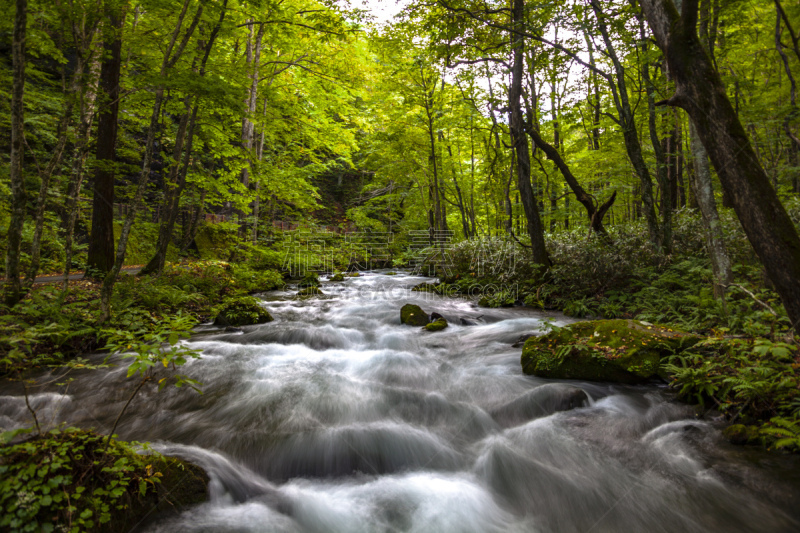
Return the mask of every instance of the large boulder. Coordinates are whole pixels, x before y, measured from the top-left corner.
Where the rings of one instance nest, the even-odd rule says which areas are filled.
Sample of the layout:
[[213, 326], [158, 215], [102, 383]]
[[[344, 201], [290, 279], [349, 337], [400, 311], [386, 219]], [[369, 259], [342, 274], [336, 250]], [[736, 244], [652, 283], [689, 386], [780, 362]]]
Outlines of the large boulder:
[[253, 325], [267, 323], [274, 320], [270, 313], [264, 309], [256, 298], [250, 297], [242, 297], [228, 302], [221, 307], [214, 321], [215, 325], [234, 327]]
[[401, 323], [413, 326], [423, 327], [427, 325], [431, 322], [429, 315], [422, 310], [418, 305], [412, 304], [406, 304], [401, 309]]
[[511, 427], [529, 420], [588, 405], [589, 398], [585, 391], [577, 387], [560, 383], [552, 383], [540, 386], [491, 411], [491, 415], [502, 427]]
[[631, 384], [644, 382], [657, 376], [667, 378], [661, 367], [663, 358], [683, 350], [699, 342], [700, 337], [661, 326], [633, 320], [601, 320], [575, 323], [562, 328], [557, 328], [543, 336], [529, 338], [524, 345], [521, 360], [523, 372], [545, 378], [619, 382]]

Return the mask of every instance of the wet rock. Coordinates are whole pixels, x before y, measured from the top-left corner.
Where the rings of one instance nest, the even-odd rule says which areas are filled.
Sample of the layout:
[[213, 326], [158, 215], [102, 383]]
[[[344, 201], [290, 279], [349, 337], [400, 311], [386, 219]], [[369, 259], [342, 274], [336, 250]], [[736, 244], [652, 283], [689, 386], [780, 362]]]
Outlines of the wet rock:
[[521, 359], [524, 373], [552, 379], [579, 379], [593, 381], [605, 381], [625, 383], [641, 383], [658, 376], [666, 378], [666, 374], [661, 367], [661, 359], [694, 345], [702, 339], [697, 336], [663, 327], [633, 320], [602, 320], [576, 323], [562, 328], [558, 328], [543, 336], [530, 338], [525, 342]]
[[525, 394], [491, 411], [491, 415], [500, 426], [509, 427], [518, 425], [532, 419], [550, 415], [556, 412], [566, 411], [588, 405], [589, 398], [585, 391], [577, 387], [558, 383], [553, 383], [540, 386]]
[[426, 330], [431, 332], [440, 331], [448, 327], [448, 323], [445, 319], [440, 317], [436, 320], [426, 325], [425, 328]]
[[338, 273], [330, 277], [330, 281], [333, 282], [343, 282], [345, 278], [343, 274], [342, 273]]
[[244, 331], [242, 328], [231, 326], [227, 326], [224, 331], [230, 333], [240, 333]]
[[305, 287], [298, 291], [297, 296], [303, 298], [325, 295], [317, 286], [311, 286], [309, 287]]
[[272, 316], [261, 306], [256, 298], [250, 297], [244, 297], [226, 303], [219, 311], [214, 321], [215, 325], [234, 327], [261, 324], [270, 322], [274, 320]]
[[743, 445], [756, 443], [759, 439], [759, 432], [757, 427], [740, 424], [734, 424], [723, 429], [722, 434], [728, 441], [735, 445]]
[[517, 348], [523, 347], [523, 346], [527, 340], [528, 339], [535, 336], [535, 335], [531, 333], [532, 334], [524, 334], [519, 337], [512, 345], [512, 347]]
[[354, 278], [361, 277], [361, 274], [358, 272], [351, 272], [345, 275], [348, 277]]
[[436, 312], [432, 312], [434, 313], [431, 313], [430, 318], [431, 321], [436, 321], [440, 319], [444, 319], [444, 317], [440, 314]]
[[401, 323], [413, 326], [423, 327], [429, 324], [431, 321], [429, 317], [418, 305], [412, 304], [406, 304], [401, 309]]
[[468, 326], [474, 326], [478, 325], [478, 322], [472, 319], [465, 318], [461, 317], [460, 319], [461, 325]]

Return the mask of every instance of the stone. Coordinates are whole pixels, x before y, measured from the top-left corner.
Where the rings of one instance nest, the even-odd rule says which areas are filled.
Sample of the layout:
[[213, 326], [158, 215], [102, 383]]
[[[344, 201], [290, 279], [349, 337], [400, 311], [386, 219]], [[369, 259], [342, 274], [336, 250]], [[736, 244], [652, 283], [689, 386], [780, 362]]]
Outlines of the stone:
[[491, 415], [502, 427], [512, 427], [536, 418], [548, 416], [556, 412], [566, 411], [588, 405], [589, 398], [585, 391], [577, 387], [560, 383], [553, 383], [540, 386], [491, 411]]
[[413, 326], [423, 327], [430, 323], [431, 321], [429, 317], [418, 305], [412, 304], [406, 304], [401, 309], [401, 323]]
[[321, 296], [325, 294], [316, 286], [309, 286], [302, 289], [298, 291], [297, 296], [303, 298], [311, 297], [316, 296]]
[[546, 335], [528, 338], [523, 348], [521, 362], [524, 373], [552, 379], [572, 379], [633, 384], [645, 382], [656, 377], [668, 378], [662, 367], [662, 359], [692, 346], [702, 339], [698, 336], [656, 325], [649, 325], [633, 320], [601, 320], [575, 323], [565, 327], [558, 327]]
[[517, 348], [523, 347], [526, 341], [530, 338], [535, 336], [535, 335], [531, 333], [529, 334], [524, 334], [519, 337], [512, 345], [512, 347]]
[[424, 326], [425, 330], [433, 332], [440, 331], [448, 327], [447, 321], [443, 318], [440, 318]]
[[270, 313], [261, 306], [256, 298], [250, 297], [242, 297], [224, 304], [218, 313], [214, 321], [214, 325], [233, 327], [237, 327], [267, 323], [274, 320]]
[[330, 277], [329, 281], [334, 282], [343, 282], [345, 279], [342, 273], [338, 273]]

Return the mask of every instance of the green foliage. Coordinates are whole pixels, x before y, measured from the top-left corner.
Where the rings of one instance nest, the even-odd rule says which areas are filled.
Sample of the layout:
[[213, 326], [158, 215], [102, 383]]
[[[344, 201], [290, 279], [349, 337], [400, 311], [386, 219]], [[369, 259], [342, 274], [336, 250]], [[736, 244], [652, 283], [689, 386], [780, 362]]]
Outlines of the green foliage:
[[128, 444], [115, 441], [107, 450], [103, 449], [104, 436], [71, 428], [62, 431], [54, 430], [42, 436], [17, 444], [0, 443], [0, 506], [3, 510], [0, 520], [0, 530], [25, 532], [58, 531], [82, 532], [96, 530], [129, 507], [131, 502], [143, 497], [159, 483], [162, 474], [153, 468], [154, 457], [138, 455]]
[[[189, 337], [191, 329], [196, 323], [195, 319], [189, 315], [180, 314], [155, 321], [151, 329], [123, 329], [105, 330], [106, 348], [109, 352], [121, 354], [122, 358], [131, 360], [126, 377], [131, 377], [137, 374], [143, 379], [153, 378], [155, 367], [160, 364], [173, 370], [185, 364], [189, 358], [200, 358], [200, 350], [191, 349], [180, 341]], [[197, 381], [181, 375], [174, 374], [158, 380], [160, 390], [172, 380], [177, 388], [187, 385], [199, 392]]]
[[[728, 339], [711, 337], [681, 354], [672, 356], [666, 370], [674, 376], [674, 385], [682, 396], [717, 409], [730, 416], [747, 418], [753, 421], [770, 419], [771, 423], [763, 424], [761, 433], [768, 442], [778, 446], [777, 440], [782, 436], [791, 440], [793, 427], [800, 421], [800, 371], [800, 353], [796, 346], [766, 339]], [[790, 440], [781, 443], [780, 447], [794, 446]]]

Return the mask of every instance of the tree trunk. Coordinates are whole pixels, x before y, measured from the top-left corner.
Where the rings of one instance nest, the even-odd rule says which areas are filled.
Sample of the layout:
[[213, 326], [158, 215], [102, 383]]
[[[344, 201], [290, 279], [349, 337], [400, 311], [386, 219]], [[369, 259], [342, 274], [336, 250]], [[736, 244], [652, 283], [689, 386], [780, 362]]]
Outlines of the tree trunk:
[[[141, 275], [154, 273], [159, 276], [165, 267], [167, 252], [172, 239], [173, 230], [179, 213], [180, 201], [186, 186], [186, 179], [191, 160], [195, 128], [199, 105], [199, 98], [195, 99], [195, 105], [191, 105], [192, 96], [187, 96], [185, 103], [186, 112], [182, 117], [179, 125], [173, 152], [173, 162], [163, 204], [163, 219], [159, 229], [159, 235], [154, 256], [142, 270]], [[226, 14], [227, 0], [223, 4], [220, 19], [212, 31], [207, 44], [199, 44], [199, 51], [204, 52], [199, 69], [193, 64], [200, 77], [205, 76], [207, 62], [220, 28]], [[181, 158], [182, 152], [184, 157], [181, 165]]]
[[594, 198], [585, 191], [575, 177], [557, 149], [553, 146], [548, 144], [533, 127], [528, 126], [527, 132], [536, 146], [544, 152], [548, 159], [555, 163], [565, 180], [575, 195], [577, 199], [586, 209], [591, 229], [602, 236], [607, 234], [602, 222], [604, 215], [613, 204], [616, 198], [616, 190], [611, 196], [608, 201], [599, 208], [595, 204]]
[[628, 96], [625, 70], [616, 53], [605, 22], [605, 16], [598, 1], [591, 0], [591, 4], [596, 14], [596, 18], [606, 47], [606, 51], [614, 66], [616, 75], [616, 90], [612, 87], [615, 103], [619, 116], [619, 125], [622, 130], [625, 147], [632, 165], [639, 179], [641, 187], [640, 192], [642, 207], [648, 226], [651, 242], [659, 252], [663, 252], [664, 243], [656, 212], [652, 189], [652, 180], [647, 166], [644, 160], [634, 115]]
[[127, 5], [117, 8], [112, 2], [107, 2], [104, 8], [107, 21], [106, 34], [104, 38], [104, 57], [100, 74], [100, 88], [103, 95], [97, 133], [96, 164], [94, 175], [91, 230], [89, 242], [86, 273], [87, 277], [101, 278], [112, 268], [114, 260], [114, 238], [113, 215], [116, 148], [120, 91], [119, 85], [121, 64], [122, 34]]
[[[534, 263], [543, 265], [547, 270], [551, 265], [551, 261], [545, 245], [543, 227], [539, 211], [532, 187], [529, 148], [521, 105], [524, 59], [524, 38], [521, 32], [509, 32], [514, 56], [511, 81], [509, 88], [510, 128], [512, 142], [516, 152], [517, 166], [518, 188], [527, 222], [527, 229], [531, 242]], [[524, 23], [524, 0], [513, 0], [512, 9], [512, 25], [522, 30]]]
[[690, 137], [695, 171], [693, 175], [692, 185], [697, 203], [701, 213], [703, 225], [706, 233], [706, 241], [712, 265], [712, 269], [714, 276], [714, 293], [716, 299], [724, 297], [726, 287], [732, 280], [731, 263], [727, 251], [715, 200], [710, 169], [705, 148], [699, 138], [692, 122], [690, 120]]
[[697, 14], [697, 0], [683, 0], [680, 15], [671, 0], [642, 0], [641, 5], [659, 46], [665, 55], [676, 84], [676, 94], [661, 104], [677, 106], [685, 109], [693, 121], [699, 137], [707, 151], [723, 186], [729, 193], [735, 209], [749, 240], [760, 259], [783, 302], [794, 328], [800, 324], [800, 237], [758, 160], [746, 132], [727, 97], [724, 84], [700, 42], [696, 32]]
[[[64, 105], [62, 115], [57, 130], [57, 142], [47, 166], [39, 172], [41, 182], [35, 217], [35, 227], [31, 250], [31, 262], [26, 281], [26, 290], [34, 283], [39, 268], [41, 248], [41, 241], [44, 225], [44, 215], [48, 198], [51, 178], [56, 168], [60, 165], [67, 140], [67, 132], [72, 122], [72, 118], [75, 101], [82, 89], [81, 84], [84, 77], [84, 71], [89, 59], [89, 48], [95, 31], [91, 28], [88, 35], [76, 35], [75, 40], [81, 43], [82, 47], [77, 52], [76, 66], [68, 90], [64, 95]], [[76, 141], [76, 145], [81, 143], [81, 125], [79, 129]]]
[[[789, 165], [793, 168], [792, 173], [792, 192], [800, 193], [800, 176], [798, 176], [798, 155], [800, 151], [800, 140], [796, 134], [792, 131], [791, 122], [800, 115], [797, 105], [796, 96], [797, 91], [796, 82], [781, 40], [782, 34], [781, 25], [782, 19], [781, 15], [782, 9], [779, 2], [776, 0], [776, 4], [778, 8], [776, 12], [775, 41], [776, 48], [781, 58], [784, 69], [790, 84], [790, 111], [784, 119], [783, 124], [784, 133], [787, 135], [790, 144], [788, 157], [789, 161]], [[790, 31], [790, 38], [796, 43], [795, 37], [787, 20], [787, 26]]]
[[27, 7], [27, 0], [16, 0], [12, 46], [13, 80], [11, 104], [11, 135], [10, 178], [12, 194], [11, 216], [8, 231], [6, 262], [5, 302], [9, 306], [17, 305], [22, 295], [19, 274], [19, 264], [22, 232], [27, 201], [23, 173], [24, 137], [24, 108], [23, 103], [25, 79], [25, 66]]
[[[143, 197], [149, 178], [154, 148], [155, 134], [158, 127], [164, 93], [164, 86], [160, 84], [155, 91], [155, 99], [147, 136], [143, 161], [135, 193], [130, 205], [130, 209], [123, 224], [113, 266], [104, 278], [101, 288], [101, 312], [100, 323], [106, 322], [111, 314], [111, 298], [115, 282], [124, 262], [127, 244], [131, 229], [136, 217], [138, 207]], [[160, 78], [164, 78], [168, 70], [173, 67], [180, 57], [202, 14], [202, 5], [198, 7], [196, 15], [178, 48], [174, 50], [190, 0], [185, 0], [175, 28], [171, 36], [171, 40], [166, 48], [160, 72]]]

